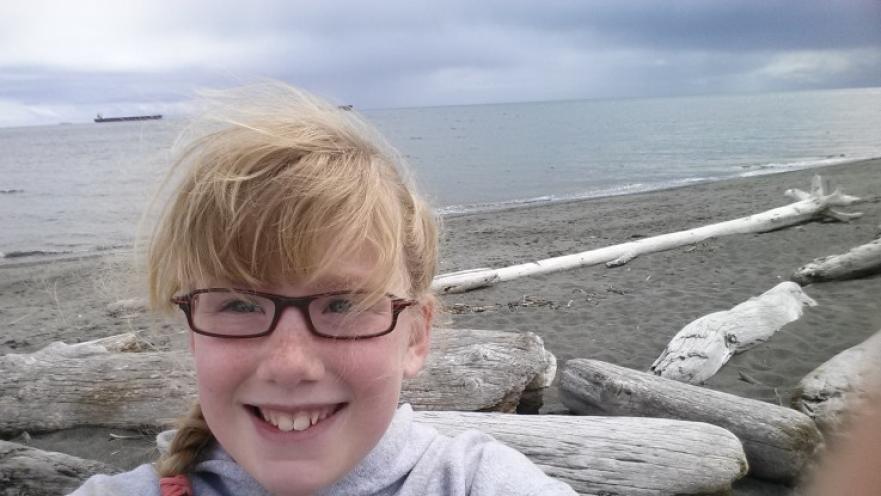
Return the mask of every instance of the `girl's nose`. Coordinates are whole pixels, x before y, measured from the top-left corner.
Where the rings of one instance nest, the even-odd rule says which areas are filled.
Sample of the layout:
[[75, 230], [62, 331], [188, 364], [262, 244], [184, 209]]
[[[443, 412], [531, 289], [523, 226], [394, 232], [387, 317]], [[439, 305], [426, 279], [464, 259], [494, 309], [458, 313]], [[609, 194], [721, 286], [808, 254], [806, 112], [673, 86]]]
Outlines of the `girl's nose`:
[[310, 332], [306, 315], [300, 309], [293, 307], [288, 307], [283, 312], [273, 333], [269, 335], [265, 343], [265, 353], [258, 367], [258, 378], [283, 385], [292, 386], [302, 382], [313, 382], [322, 378], [325, 372], [325, 366], [321, 349], [324, 343], [320, 343], [321, 338], [314, 335]]

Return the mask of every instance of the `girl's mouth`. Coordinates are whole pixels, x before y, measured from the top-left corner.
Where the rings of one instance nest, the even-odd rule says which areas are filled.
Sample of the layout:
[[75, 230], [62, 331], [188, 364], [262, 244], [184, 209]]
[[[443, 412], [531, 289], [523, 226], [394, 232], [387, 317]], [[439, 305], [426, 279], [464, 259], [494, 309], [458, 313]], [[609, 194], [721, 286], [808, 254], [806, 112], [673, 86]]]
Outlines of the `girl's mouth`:
[[338, 404], [308, 407], [292, 410], [286, 410], [276, 409], [269, 407], [260, 407], [253, 405], [248, 405], [249, 411], [259, 419], [280, 431], [285, 432], [295, 431], [300, 432], [305, 431], [335, 414], [345, 406], [345, 403]]

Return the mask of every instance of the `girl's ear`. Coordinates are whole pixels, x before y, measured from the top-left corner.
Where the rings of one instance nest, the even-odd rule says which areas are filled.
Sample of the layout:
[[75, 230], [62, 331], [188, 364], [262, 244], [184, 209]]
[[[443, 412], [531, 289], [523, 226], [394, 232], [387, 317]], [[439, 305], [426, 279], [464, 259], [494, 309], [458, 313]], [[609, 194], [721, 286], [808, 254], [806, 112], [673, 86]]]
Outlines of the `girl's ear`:
[[420, 318], [415, 319], [412, 326], [405, 358], [404, 359], [404, 378], [412, 378], [418, 375], [424, 364], [430, 350], [431, 332], [431, 328], [434, 316], [435, 308], [433, 299], [427, 299], [420, 302], [417, 308], [420, 310]]

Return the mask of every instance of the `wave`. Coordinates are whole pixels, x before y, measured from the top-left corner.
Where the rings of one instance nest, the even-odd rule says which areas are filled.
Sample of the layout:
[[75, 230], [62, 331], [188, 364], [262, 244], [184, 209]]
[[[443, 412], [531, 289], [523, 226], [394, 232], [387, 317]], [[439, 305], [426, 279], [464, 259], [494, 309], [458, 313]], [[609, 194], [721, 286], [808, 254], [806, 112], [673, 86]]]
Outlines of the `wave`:
[[17, 258], [41, 256], [49, 256], [64, 255], [74, 253], [71, 251], [63, 251], [41, 250], [22, 250], [20, 251], [0, 252], [0, 258], [7, 258], [5, 259]]
[[749, 169], [737, 174], [737, 177], [750, 177], [771, 174], [781, 172], [827, 166], [875, 158], [869, 156], [860, 158], [850, 157], [843, 154], [832, 155], [821, 158], [798, 160], [787, 162], [773, 162], [764, 164], [744, 165], [740, 166], [741, 169]]
[[441, 216], [452, 216], [480, 212], [487, 212], [529, 206], [538, 203], [557, 203], [575, 201], [593, 198], [611, 197], [674, 188], [690, 184], [707, 182], [724, 179], [720, 176], [701, 176], [665, 181], [654, 183], [631, 183], [574, 193], [559, 195], [550, 195], [492, 202], [447, 206], [436, 209]]
[[481, 203], [446, 206], [436, 209], [441, 216], [451, 216], [481, 212], [485, 212], [522, 207], [541, 202], [552, 203], [573, 201], [596, 198], [617, 196], [676, 188], [689, 185], [723, 180], [738, 177], [748, 177], [841, 164], [857, 161], [881, 158], [876, 156], [852, 157], [841, 154], [822, 158], [784, 162], [774, 162], [752, 165], [740, 165], [739, 169], [750, 169], [736, 173], [723, 173], [719, 175], [696, 176], [649, 183], [630, 183], [564, 195], [545, 195], [536, 197]]
[[15, 250], [7, 252], [0, 252], [0, 259], [41, 258], [65, 257], [71, 255], [96, 255], [104, 252], [131, 248], [131, 245], [119, 244], [121, 245], [102, 245], [90, 247], [82, 250], [48, 250], [44, 249], [22, 250]]

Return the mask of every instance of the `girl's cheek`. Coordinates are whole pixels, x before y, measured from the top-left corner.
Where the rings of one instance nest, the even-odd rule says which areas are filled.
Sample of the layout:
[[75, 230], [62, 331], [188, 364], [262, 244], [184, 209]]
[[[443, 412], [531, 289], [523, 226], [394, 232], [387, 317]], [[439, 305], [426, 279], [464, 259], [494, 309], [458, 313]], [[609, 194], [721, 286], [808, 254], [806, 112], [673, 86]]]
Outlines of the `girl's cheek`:
[[210, 343], [197, 343], [194, 352], [195, 365], [200, 384], [221, 384], [225, 382], [234, 380], [237, 376], [241, 375], [251, 359], [245, 350], [237, 350], [227, 346], [214, 346]]

